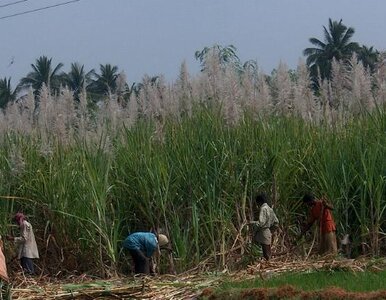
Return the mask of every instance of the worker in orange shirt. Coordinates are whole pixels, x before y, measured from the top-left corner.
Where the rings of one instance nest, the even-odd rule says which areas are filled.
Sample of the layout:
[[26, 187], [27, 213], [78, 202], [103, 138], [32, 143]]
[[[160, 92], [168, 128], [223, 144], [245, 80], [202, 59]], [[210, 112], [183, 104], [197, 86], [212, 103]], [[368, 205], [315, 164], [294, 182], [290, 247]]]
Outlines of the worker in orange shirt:
[[317, 199], [311, 194], [306, 194], [303, 198], [303, 203], [310, 207], [310, 211], [308, 220], [302, 231], [302, 235], [309, 230], [316, 220], [319, 224], [320, 238], [319, 252], [321, 255], [326, 254], [337, 254], [336, 226], [333, 217], [332, 213], [333, 207], [327, 202], [325, 198]]

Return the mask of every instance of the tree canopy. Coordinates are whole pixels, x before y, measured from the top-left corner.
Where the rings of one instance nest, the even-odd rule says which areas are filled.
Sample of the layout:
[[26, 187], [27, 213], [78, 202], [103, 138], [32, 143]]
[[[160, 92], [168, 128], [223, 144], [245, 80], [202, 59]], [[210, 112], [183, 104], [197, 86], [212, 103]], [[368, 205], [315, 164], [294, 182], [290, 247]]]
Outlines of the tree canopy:
[[354, 28], [345, 26], [340, 19], [340, 22], [329, 19], [328, 29], [323, 25], [324, 33], [324, 37], [323, 41], [313, 37], [309, 39], [310, 43], [316, 47], [307, 48], [302, 52], [307, 58], [306, 62], [310, 69], [311, 75], [315, 79], [319, 74], [322, 79], [330, 78], [332, 62], [335, 59], [341, 61], [349, 60], [353, 54], [359, 51], [360, 47], [358, 43], [351, 41], [355, 32]]

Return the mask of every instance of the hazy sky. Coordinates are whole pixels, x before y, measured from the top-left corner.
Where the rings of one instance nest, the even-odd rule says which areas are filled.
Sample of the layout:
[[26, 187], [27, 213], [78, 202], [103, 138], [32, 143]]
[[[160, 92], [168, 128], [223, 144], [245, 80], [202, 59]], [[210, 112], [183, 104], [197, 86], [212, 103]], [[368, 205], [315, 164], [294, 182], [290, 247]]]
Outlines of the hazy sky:
[[12, 77], [13, 81], [17, 81], [32, 70], [30, 65], [41, 55], [53, 57], [53, 64], [64, 63], [63, 71], [68, 71], [72, 62], [81, 62], [88, 69], [94, 68], [99, 71], [99, 64], [109, 63], [117, 66], [126, 73], [129, 83], [140, 80], [145, 73], [151, 76], [162, 74], [170, 81], [176, 78], [182, 61], [186, 60], [190, 73], [195, 74], [199, 69], [199, 64], [194, 58], [195, 51], [216, 43], [224, 46], [232, 44], [237, 48], [237, 53], [243, 62], [250, 59], [257, 60], [259, 67], [269, 73], [281, 60], [287, 63], [290, 68], [296, 67], [304, 48], [311, 46], [307, 40], [311, 37], [323, 38], [322, 25], [327, 26], [329, 16], [334, 20], [343, 19], [344, 24], [355, 28], [354, 41], [382, 50], [386, 50], [386, 0], [380, 0], [82, 0], [66, 5], [9, 18], [3, 18], [9, 15], [69, 1], [70, 0], [0, 0], [0, 77]]

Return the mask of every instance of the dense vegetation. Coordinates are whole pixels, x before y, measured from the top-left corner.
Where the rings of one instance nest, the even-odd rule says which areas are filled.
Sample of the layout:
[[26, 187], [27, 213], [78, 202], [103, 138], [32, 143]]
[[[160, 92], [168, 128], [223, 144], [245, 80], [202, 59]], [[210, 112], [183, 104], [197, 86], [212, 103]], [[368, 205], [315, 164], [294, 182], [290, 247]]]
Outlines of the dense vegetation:
[[[110, 275], [125, 268], [119, 243], [131, 231], [157, 229], [165, 231], [171, 238], [178, 270], [185, 270], [205, 260], [215, 268], [233, 264], [229, 251], [236, 248], [243, 254], [249, 240], [246, 223], [252, 219], [250, 200], [252, 193], [263, 190], [271, 194], [281, 225], [277, 247], [285, 249], [299, 232], [299, 215], [305, 215], [300, 200], [303, 192], [311, 190], [317, 195], [325, 195], [334, 203], [339, 236], [349, 232], [355, 244], [361, 244], [366, 252], [376, 256], [385, 251], [386, 165], [386, 66], [381, 63], [370, 73], [355, 54], [347, 61], [332, 60], [331, 78], [319, 78], [317, 92], [312, 87], [312, 79], [306, 64], [300, 62], [297, 70], [291, 71], [282, 62], [271, 76], [259, 72], [254, 63], [248, 63], [241, 69], [232, 47], [213, 46], [195, 54], [203, 66], [201, 74], [191, 77], [183, 62], [178, 80], [169, 84], [160, 77], [145, 77], [142, 83], [127, 90], [124, 82], [112, 87], [104, 76], [97, 76], [89, 91], [83, 83], [76, 88], [69, 85], [60, 85], [56, 75], [61, 66], [55, 67], [48, 80], [35, 85], [36, 74], [29, 74], [24, 81], [32, 84], [28, 92], [16, 101], [9, 101], [0, 115], [0, 168], [0, 216], [2, 235], [9, 231], [8, 224], [12, 213], [22, 209], [35, 227], [42, 258], [38, 263], [44, 272], [88, 271], [95, 274]], [[67, 82], [88, 78], [79, 65], [73, 65], [74, 71]], [[117, 70], [111, 66], [101, 66], [101, 73], [115, 74]], [[12, 257], [11, 247], [6, 245], [7, 256]], [[51, 61], [41, 57], [41, 63]]]

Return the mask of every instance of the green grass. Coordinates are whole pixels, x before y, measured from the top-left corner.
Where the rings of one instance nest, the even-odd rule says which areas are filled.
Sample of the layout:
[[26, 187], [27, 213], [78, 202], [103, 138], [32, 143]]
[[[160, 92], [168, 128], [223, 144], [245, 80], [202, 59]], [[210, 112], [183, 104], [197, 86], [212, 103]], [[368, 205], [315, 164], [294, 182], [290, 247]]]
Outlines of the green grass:
[[323, 271], [308, 273], [288, 273], [263, 281], [260, 277], [253, 281], [235, 282], [227, 282], [221, 285], [217, 290], [223, 292], [227, 290], [257, 288], [274, 288], [286, 285], [291, 285], [298, 289], [309, 291], [315, 291], [334, 286], [335, 287], [339, 287], [352, 292], [366, 292], [386, 289], [385, 288], [386, 270], [377, 273], [368, 271], [364, 272], [330, 271]]

